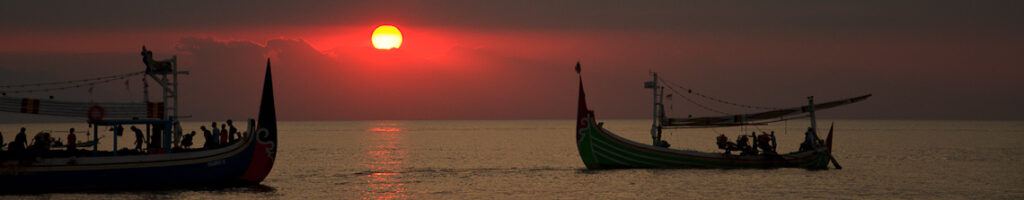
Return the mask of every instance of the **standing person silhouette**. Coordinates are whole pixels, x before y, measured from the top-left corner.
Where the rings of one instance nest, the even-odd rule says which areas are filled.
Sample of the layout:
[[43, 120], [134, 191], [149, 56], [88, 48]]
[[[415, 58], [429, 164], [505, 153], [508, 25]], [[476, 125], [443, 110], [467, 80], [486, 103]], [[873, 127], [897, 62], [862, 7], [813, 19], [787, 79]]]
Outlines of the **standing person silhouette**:
[[237, 128], [234, 126], [233, 125], [232, 120], [228, 119], [226, 122], [229, 128], [228, 135], [228, 141], [233, 142], [240, 137], [237, 137], [235, 136], [239, 134]]
[[69, 153], [73, 154], [77, 148], [77, 143], [76, 139], [77, 139], [75, 134], [74, 133], [75, 129], [74, 128], [70, 128], [69, 130], [69, 134], [67, 136], [67, 142], [66, 149], [68, 152]]
[[228, 139], [228, 131], [226, 127], [225, 128], [226, 124], [221, 124], [221, 129], [220, 140], [222, 145], [226, 145], [230, 142]]
[[221, 144], [223, 142], [221, 141], [220, 140], [220, 130], [217, 126], [217, 124], [216, 122], [212, 122], [212, 126], [213, 142], [214, 140], [213, 144], [216, 146]]
[[22, 127], [19, 132], [16, 136], [14, 140], [8, 145], [8, 151], [12, 152], [13, 153], [19, 153], [25, 151], [28, 145], [27, 142], [27, 137], [25, 133], [25, 129], [26, 128]]

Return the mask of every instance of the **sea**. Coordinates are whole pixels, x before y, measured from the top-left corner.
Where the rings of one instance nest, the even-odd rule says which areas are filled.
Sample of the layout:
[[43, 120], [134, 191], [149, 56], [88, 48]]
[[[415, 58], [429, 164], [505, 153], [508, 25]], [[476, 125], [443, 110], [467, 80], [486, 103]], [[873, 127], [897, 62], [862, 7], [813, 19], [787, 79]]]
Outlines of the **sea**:
[[[0, 199], [1024, 199], [1024, 121], [890, 120], [824, 120], [817, 120], [819, 132], [826, 133], [834, 125], [834, 155], [843, 168], [824, 170], [787, 169], [646, 169], [586, 170], [575, 147], [574, 120], [399, 121], [279, 121], [279, 149], [273, 170], [261, 185], [245, 187], [54, 193], [9, 195], [0, 193]], [[705, 129], [674, 129], [665, 131], [664, 137], [674, 148], [716, 152], [715, 137], [722, 133], [734, 140], [736, 135], [775, 131], [780, 152], [796, 151], [810, 122], [803, 120], [757, 126]], [[0, 124], [4, 142], [10, 142], [20, 127], [26, 127], [30, 133], [47, 130], [62, 138], [68, 128], [75, 127], [80, 139], [88, 126], [83, 123], [47, 123], [43, 124]], [[650, 140], [650, 120], [604, 120], [604, 127], [626, 138], [644, 143]], [[99, 148], [114, 148], [110, 132], [101, 130], [102, 139]], [[119, 147], [133, 146], [134, 136], [119, 136]], [[184, 122], [183, 129], [194, 130], [210, 122]]]

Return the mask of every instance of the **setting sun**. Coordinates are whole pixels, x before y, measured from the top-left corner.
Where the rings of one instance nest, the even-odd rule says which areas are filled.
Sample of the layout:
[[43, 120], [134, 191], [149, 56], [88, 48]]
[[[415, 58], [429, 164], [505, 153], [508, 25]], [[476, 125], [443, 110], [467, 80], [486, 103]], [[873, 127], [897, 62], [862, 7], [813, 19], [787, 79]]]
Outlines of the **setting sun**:
[[402, 36], [400, 31], [395, 26], [389, 25], [382, 25], [377, 27], [372, 34], [371, 39], [374, 47], [378, 49], [395, 49], [400, 47], [402, 42]]

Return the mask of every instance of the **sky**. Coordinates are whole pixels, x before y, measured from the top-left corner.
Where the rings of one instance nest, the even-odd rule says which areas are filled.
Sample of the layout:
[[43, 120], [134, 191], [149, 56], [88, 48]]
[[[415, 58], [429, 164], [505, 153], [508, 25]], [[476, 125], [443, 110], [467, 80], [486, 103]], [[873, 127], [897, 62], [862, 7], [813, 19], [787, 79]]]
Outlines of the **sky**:
[[[79, 79], [144, 70], [139, 52], [144, 44], [159, 60], [177, 56], [179, 68], [191, 74], [181, 77], [181, 112], [192, 120], [248, 119], [256, 115], [266, 59], [272, 63], [279, 120], [418, 120], [571, 119], [575, 116], [578, 77], [572, 67], [579, 60], [590, 106], [601, 119], [642, 119], [650, 116], [651, 91], [641, 87], [654, 71], [665, 80], [709, 96], [741, 104], [774, 107], [804, 106], [808, 95], [822, 102], [873, 93], [867, 101], [819, 113], [819, 117], [840, 119], [1021, 120], [1024, 100], [1024, 12], [1020, 1], [508, 1], [194, 1], [0, 1], [0, 85]], [[127, 81], [95, 86], [93, 94], [82, 88], [56, 92], [7, 95], [16, 97], [45, 98], [53, 95], [56, 101], [142, 102], [140, 76]], [[375, 50], [369, 42], [373, 29], [382, 24], [396, 25], [405, 38], [400, 49]], [[666, 102], [671, 117], [718, 115], [678, 97]], [[731, 114], [762, 111], [722, 104], [690, 95], [698, 104]], [[0, 121], [53, 120], [35, 115], [0, 113]], [[151, 99], [157, 99], [158, 87], [150, 83]]]

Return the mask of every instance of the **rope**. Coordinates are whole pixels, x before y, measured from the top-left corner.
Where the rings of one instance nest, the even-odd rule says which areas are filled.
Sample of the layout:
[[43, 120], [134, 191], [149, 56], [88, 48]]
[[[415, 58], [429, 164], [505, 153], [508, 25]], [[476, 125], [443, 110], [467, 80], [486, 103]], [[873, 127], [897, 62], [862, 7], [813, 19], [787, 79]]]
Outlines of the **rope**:
[[123, 79], [123, 78], [141, 74], [145, 73], [145, 71], [141, 71], [139, 72], [135, 72], [115, 75], [107, 76], [92, 78], [76, 80], [66, 81], [44, 82], [40, 83], [22, 84], [4, 85], [0, 85], [0, 88], [10, 88], [29, 87], [42, 86], [71, 84], [80, 82], [99, 81], [106, 79]]
[[[721, 114], [727, 115], [731, 115], [728, 113], [724, 112], [713, 109], [704, 105], [700, 104], [688, 97], [680, 94], [679, 96], [683, 98], [689, 102], [703, 109]], [[675, 93], [679, 93], [675, 88], [671, 87], [668, 88], [673, 91]]]
[[[734, 106], [745, 108], [755, 109], [770, 110], [775, 110], [780, 108], [761, 106], [758, 106], [742, 104], [732, 102], [723, 100], [705, 95], [688, 88], [683, 87], [676, 84], [668, 81], [664, 79], [657, 79], [663, 83], [685, 90], [700, 97], [721, 103]], [[668, 87], [671, 88], [673, 87]]]
[[60, 87], [47, 88], [31, 89], [23, 89], [17, 90], [1, 91], [5, 94], [9, 93], [13, 94], [24, 93], [47, 92], [74, 88], [78, 88], [88, 86], [92, 86], [100, 84], [108, 83], [112, 81], [126, 79], [133, 76], [142, 74], [145, 72], [132, 72], [134, 73], [129, 73], [111, 76], [70, 81], [65, 81], [42, 83], [0, 86], [0, 88], [27, 87], [35, 86], [58, 85], [62, 85], [81, 82], [85, 82], [83, 83]]

